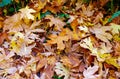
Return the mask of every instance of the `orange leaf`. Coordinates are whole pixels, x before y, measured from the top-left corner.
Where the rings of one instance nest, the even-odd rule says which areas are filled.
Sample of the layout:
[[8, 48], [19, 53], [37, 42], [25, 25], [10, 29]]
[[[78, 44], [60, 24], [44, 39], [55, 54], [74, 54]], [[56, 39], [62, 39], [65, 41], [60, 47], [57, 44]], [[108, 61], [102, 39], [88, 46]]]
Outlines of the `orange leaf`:
[[76, 32], [77, 27], [79, 24], [77, 20], [77, 19], [74, 20], [70, 23], [72, 24], [70, 24], [74, 32], [75, 30]]
[[4, 41], [6, 38], [8, 41], [8, 36], [6, 32], [2, 32], [4, 33], [0, 33], [0, 46]]
[[52, 39], [47, 41], [49, 44], [57, 44], [57, 49], [63, 50], [65, 47], [64, 43], [62, 42], [64, 41], [68, 41], [69, 37], [67, 36], [62, 36], [52, 35], [48, 38]]

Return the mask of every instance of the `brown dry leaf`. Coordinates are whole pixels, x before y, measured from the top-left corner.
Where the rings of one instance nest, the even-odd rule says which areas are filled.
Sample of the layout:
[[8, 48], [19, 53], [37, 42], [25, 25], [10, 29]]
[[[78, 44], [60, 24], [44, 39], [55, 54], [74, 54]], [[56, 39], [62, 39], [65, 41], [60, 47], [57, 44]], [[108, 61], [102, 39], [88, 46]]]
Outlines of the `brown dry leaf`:
[[4, 22], [3, 32], [4, 31], [9, 30], [11, 32], [18, 32], [23, 30], [22, 23], [23, 23], [20, 17], [20, 13], [18, 13], [12, 16], [7, 18]]
[[37, 72], [47, 64], [47, 59], [43, 58], [44, 59], [41, 59], [38, 63], [36, 68]]
[[72, 38], [76, 38], [74, 37], [73, 37], [73, 33], [70, 29], [66, 28], [62, 28], [62, 30], [59, 35], [62, 36], [67, 36], [71, 39]]
[[88, 4], [90, 5], [86, 7], [85, 5], [82, 5], [82, 13], [87, 16], [89, 17], [93, 15], [94, 14], [93, 5], [92, 4]]
[[100, 23], [98, 22], [103, 18], [103, 14], [100, 12], [99, 12], [93, 21], [94, 24]]
[[76, 10], [80, 9], [82, 6], [82, 0], [77, 0], [76, 5]]
[[80, 46], [77, 42], [76, 44], [73, 44], [71, 50], [71, 51], [78, 52], [79, 52]]
[[0, 16], [0, 30], [3, 26], [3, 24], [4, 18]]
[[79, 66], [80, 62], [81, 62], [78, 57], [72, 54], [69, 54], [68, 58], [67, 56], [65, 56], [61, 57], [61, 61], [66, 67], [73, 68]]
[[49, 0], [35, 0], [34, 2], [33, 0], [34, 6], [31, 6], [30, 4], [30, 6], [36, 10], [38, 12], [45, 7], [45, 6], [48, 1]]
[[114, 46], [115, 54], [116, 55], [120, 56], [120, 43], [116, 42], [116, 45]]
[[8, 34], [5, 32], [1, 33], [0, 34], [0, 45], [3, 44], [4, 40], [8, 40]]
[[61, 31], [61, 30], [63, 27], [64, 26], [67, 24], [61, 20], [61, 19], [53, 17], [52, 15], [48, 15], [44, 18], [46, 19], [50, 19], [50, 22], [49, 23], [50, 27], [54, 25], [55, 25], [57, 30]]
[[85, 63], [82, 62], [79, 67], [79, 71], [82, 72], [84, 71], [85, 67]]
[[22, 79], [22, 78], [19, 73], [17, 73], [7, 76], [7, 79]]
[[54, 52], [54, 49], [52, 49], [50, 44], [46, 43], [44, 45], [46, 50], [50, 52]]
[[120, 16], [117, 17], [112, 20], [112, 23], [119, 24], [120, 26]]
[[109, 70], [109, 73], [110, 75], [108, 79], [117, 79], [115, 74], [115, 70]]
[[86, 60], [88, 64], [89, 65], [94, 62], [94, 56], [90, 55], [86, 58]]
[[[13, 62], [13, 60], [9, 58], [9, 60], [3, 60], [1, 59], [0, 61], [0, 75], [7, 74], [9, 73], [9, 71], [7, 71], [9, 68], [13, 67], [11, 62]], [[4, 58], [7, 56], [3, 55]], [[1, 51], [1, 50], [0, 50]], [[1, 57], [2, 58], [2, 57]], [[2, 61], [1, 60], [2, 60]]]
[[70, 39], [69, 41], [65, 42], [65, 52], [68, 53], [72, 52], [71, 49], [71, 45], [72, 43]]
[[[6, 50], [5, 49], [0, 47], [0, 64], [1, 62], [0, 69], [2, 66], [5, 67], [3, 66], [6, 61], [7, 63], [7, 59], [8, 60], [12, 59], [10, 58], [14, 56], [14, 52], [6, 52]], [[9, 64], [9, 63], [8, 62], [8, 64]]]
[[73, 54], [69, 54], [69, 56], [68, 56], [71, 63], [72, 63], [72, 67], [76, 67], [79, 66], [80, 62], [81, 62], [78, 57]]
[[72, 63], [71, 63], [69, 58], [67, 56], [63, 56], [62, 58], [61, 56], [61, 61], [63, 64], [64, 65], [69, 68], [72, 68]]
[[3, 21], [4, 19], [4, 18], [0, 16], [0, 21]]
[[5, 52], [6, 51], [2, 48], [0, 48], [0, 64], [1, 62], [0, 68], [2, 64], [3, 65], [5, 62], [2, 63], [2, 62], [5, 58], [6, 57]]
[[111, 43], [108, 41], [112, 39], [112, 35], [106, 31], [110, 31], [112, 29], [110, 27], [106, 26], [101, 26], [101, 24], [97, 24], [97, 25], [91, 28], [90, 31], [95, 34], [96, 37], [102, 41], [107, 43]]
[[51, 65], [47, 65], [41, 75], [40, 79], [52, 79], [52, 77], [54, 74], [53, 67], [55, 66]]
[[48, 37], [52, 40], [48, 40], [47, 43], [52, 44], [57, 44], [57, 49], [64, 50], [65, 46], [63, 42], [66, 41], [70, 40], [69, 39], [69, 37], [67, 36], [61, 36], [53, 35], [53, 34]]
[[60, 12], [60, 9], [63, 7], [56, 2], [54, 0], [52, 3], [48, 3], [43, 10], [44, 10], [45, 13], [47, 10], [48, 10], [55, 14], [58, 12]]
[[39, 26], [41, 21], [35, 21], [31, 24], [30, 29], [35, 29], [37, 25], [38, 26]]
[[110, 0], [104, 0], [106, 1], [100, 0], [100, 5], [103, 6]]
[[49, 56], [47, 59], [47, 63], [51, 65], [54, 65], [56, 63], [56, 59], [55, 56]]

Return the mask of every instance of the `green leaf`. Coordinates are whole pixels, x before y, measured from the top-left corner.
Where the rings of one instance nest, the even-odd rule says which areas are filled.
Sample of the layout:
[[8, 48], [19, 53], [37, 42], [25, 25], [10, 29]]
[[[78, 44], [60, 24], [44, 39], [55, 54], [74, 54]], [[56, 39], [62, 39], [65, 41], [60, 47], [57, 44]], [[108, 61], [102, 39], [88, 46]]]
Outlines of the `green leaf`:
[[11, 7], [7, 10], [11, 13], [15, 12], [15, 8]]
[[64, 13], [60, 13], [57, 15], [61, 18], [69, 18], [69, 15]]
[[56, 75], [55, 75], [51, 78], [56, 79], [63, 79], [63, 78]]
[[11, 1], [13, 0], [2, 0], [2, 2], [0, 2], [0, 7], [3, 7], [9, 4], [11, 4]]
[[40, 13], [40, 17], [41, 19], [48, 15], [52, 14], [51, 13], [50, 11], [46, 11], [45, 13]]
[[88, 3], [92, 0], [82, 0], [84, 4], [85, 3]]
[[112, 20], [120, 15], [120, 11], [117, 11], [117, 13], [116, 11], [108, 21], [109, 22], [113, 21]]

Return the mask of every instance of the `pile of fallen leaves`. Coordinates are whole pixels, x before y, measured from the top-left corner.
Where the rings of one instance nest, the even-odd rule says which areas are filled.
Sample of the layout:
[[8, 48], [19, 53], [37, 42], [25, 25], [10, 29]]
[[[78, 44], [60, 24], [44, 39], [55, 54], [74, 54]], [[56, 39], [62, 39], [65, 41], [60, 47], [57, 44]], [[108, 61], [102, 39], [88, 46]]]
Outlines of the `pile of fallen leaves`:
[[[5, 15], [5, 16], [0, 15], [0, 79], [119, 79], [120, 77], [120, 22], [120, 17], [114, 18], [112, 22], [108, 22], [111, 15], [107, 15], [107, 14], [103, 7], [104, 3], [100, 0], [100, 2], [95, 2], [87, 4], [80, 0], [31, 0], [27, 5], [21, 8], [12, 15], [10, 16]], [[19, 3], [19, 0], [15, 0], [15, 1]], [[4, 12], [4, 9], [0, 9], [3, 12]]]

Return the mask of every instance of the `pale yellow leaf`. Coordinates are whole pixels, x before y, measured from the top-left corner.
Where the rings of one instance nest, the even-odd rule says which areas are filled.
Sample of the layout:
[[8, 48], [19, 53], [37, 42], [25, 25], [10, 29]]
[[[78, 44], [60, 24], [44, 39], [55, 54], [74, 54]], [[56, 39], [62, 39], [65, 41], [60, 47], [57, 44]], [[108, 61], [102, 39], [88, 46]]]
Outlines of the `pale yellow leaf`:
[[21, 12], [21, 18], [34, 20], [34, 16], [30, 13], [34, 13], [37, 12], [33, 9], [30, 9], [27, 5], [25, 8], [21, 8], [19, 11]]
[[113, 29], [112, 30], [113, 35], [118, 34], [120, 33], [120, 25], [112, 23], [111, 22], [111, 26], [109, 26]]
[[106, 31], [110, 31], [112, 29], [110, 27], [106, 26], [101, 26], [101, 24], [97, 24], [97, 25], [91, 28], [90, 31], [95, 34], [95, 36], [99, 39], [104, 42], [109, 43], [109, 39], [110, 41], [112, 39], [112, 35]]

